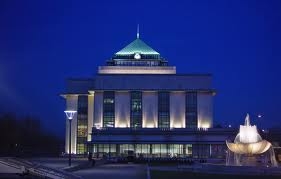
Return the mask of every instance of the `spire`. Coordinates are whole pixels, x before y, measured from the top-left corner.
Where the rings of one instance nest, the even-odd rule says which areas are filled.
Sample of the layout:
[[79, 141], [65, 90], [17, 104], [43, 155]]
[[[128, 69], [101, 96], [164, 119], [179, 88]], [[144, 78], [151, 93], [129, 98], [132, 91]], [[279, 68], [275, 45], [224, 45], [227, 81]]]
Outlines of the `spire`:
[[139, 23], [137, 26], [137, 39], [139, 39]]

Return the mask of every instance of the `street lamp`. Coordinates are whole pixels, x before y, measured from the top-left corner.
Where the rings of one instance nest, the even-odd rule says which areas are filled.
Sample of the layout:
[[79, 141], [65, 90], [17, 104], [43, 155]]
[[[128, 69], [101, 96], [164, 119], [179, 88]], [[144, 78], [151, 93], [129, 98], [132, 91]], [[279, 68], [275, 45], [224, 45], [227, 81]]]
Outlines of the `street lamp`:
[[69, 123], [69, 166], [71, 166], [71, 122], [74, 116], [77, 111], [71, 110], [68, 110], [64, 111], [66, 115], [67, 119], [68, 117]]

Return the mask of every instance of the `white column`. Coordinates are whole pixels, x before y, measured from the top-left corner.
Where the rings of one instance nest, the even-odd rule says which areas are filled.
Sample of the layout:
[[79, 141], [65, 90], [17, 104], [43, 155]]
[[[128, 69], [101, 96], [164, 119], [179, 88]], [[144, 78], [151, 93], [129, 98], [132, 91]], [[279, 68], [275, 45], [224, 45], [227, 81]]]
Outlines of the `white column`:
[[183, 91], [171, 91], [170, 94], [170, 127], [173, 128], [184, 128], [185, 126], [185, 92]]
[[142, 103], [143, 127], [145, 128], [154, 128], [158, 127], [158, 93], [155, 91], [143, 91], [142, 96]]
[[93, 124], [94, 120], [93, 122], [94, 112], [94, 92], [91, 92], [90, 96], [89, 94], [88, 97], [88, 127], [87, 125], [88, 129], [88, 134], [87, 141], [91, 141], [91, 136]]
[[103, 119], [102, 121], [103, 117], [103, 92], [99, 91], [96, 91], [94, 97], [94, 124], [93, 123], [94, 127], [96, 125], [100, 125], [100, 127], [104, 127], [102, 126], [103, 124]]
[[198, 122], [198, 127], [201, 128], [211, 128], [213, 125], [213, 97], [211, 93], [198, 93], [197, 96], [197, 104]]
[[[71, 122], [71, 152], [75, 154], [76, 154], [77, 138], [77, 113], [76, 113], [73, 118]], [[66, 95], [66, 110], [73, 110], [77, 111], [78, 109], [78, 95]], [[65, 152], [68, 153], [69, 153], [69, 121], [66, 117], [66, 129]]]
[[126, 128], [126, 127], [130, 127], [130, 93], [127, 91], [116, 91], [115, 94], [115, 127]]

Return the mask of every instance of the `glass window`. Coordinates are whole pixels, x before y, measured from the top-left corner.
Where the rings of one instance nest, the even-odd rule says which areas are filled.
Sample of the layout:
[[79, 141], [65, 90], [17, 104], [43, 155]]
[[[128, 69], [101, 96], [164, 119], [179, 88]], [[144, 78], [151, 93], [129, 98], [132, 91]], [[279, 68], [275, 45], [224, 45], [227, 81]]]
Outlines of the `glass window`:
[[183, 155], [183, 144], [169, 144], [168, 147], [168, 156], [171, 157], [182, 157]]
[[192, 155], [192, 144], [186, 144], [185, 147], [185, 155], [191, 157]]
[[120, 144], [120, 155], [122, 156], [135, 155], [134, 145], [132, 144]]
[[142, 92], [138, 91], [135, 91], [131, 92], [131, 105], [130, 120], [130, 124], [131, 128], [141, 128], [142, 126]]
[[187, 92], [186, 95], [186, 128], [197, 128], [197, 92]]
[[170, 97], [169, 92], [158, 92], [158, 127], [161, 128], [170, 128]]
[[210, 153], [211, 157], [216, 158], [225, 158], [227, 148], [226, 147], [224, 144], [212, 144], [210, 147]]
[[104, 91], [103, 96], [103, 127], [115, 127], [115, 95], [114, 91]]
[[161, 157], [168, 157], [168, 146], [167, 145], [169, 144], [161, 144], [160, 146], [161, 152], [160, 156], [161, 154]]
[[210, 149], [210, 145], [202, 144], [198, 145], [194, 145], [194, 149], [192, 144], [165, 144], [161, 143], [163, 144], [98, 144], [94, 144], [92, 150], [95, 155], [99, 152], [100, 154], [104, 154], [112, 156], [121, 156], [125, 157], [129, 155], [139, 157], [166, 157], [170, 158], [174, 157], [178, 158], [183, 157], [187, 157], [185, 156], [191, 157], [193, 153], [195, 158], [202, 157], [208, 157], [209, 155]]
[[142, 147], [141, 151], [143, 152], [141, 152], [143, 155], [143, 157], [148, 157], [148, 156], [150, 153], [150, 144], [141, 144], [141, 149]]
[[208, 158], [210, 155], [210, 145], [206, 144], [194, 144], [192, 147], [192, 153], [194, 158]]
[[160, 157], [161, 149], [160, 148], [160, 144], [152, 144], [152, 156], [155, 157]]
[[83, 154], [87, 152], [87, 144], [88, 127], [87, 129], [88, 121], [88, 96], [78, 96], [78, 101], [77, 120], [77, 149], [76, 153], [79, 154]]

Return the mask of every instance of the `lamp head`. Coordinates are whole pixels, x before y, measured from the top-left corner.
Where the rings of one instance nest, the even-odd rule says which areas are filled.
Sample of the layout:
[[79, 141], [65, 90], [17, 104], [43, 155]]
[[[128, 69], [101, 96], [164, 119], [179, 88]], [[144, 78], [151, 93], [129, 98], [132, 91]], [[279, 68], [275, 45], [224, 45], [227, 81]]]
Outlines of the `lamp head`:
[[77, 111], [71, 110], [67, 110], [65, 111], [64, 111], [66, 115], [66, 117], [70, 120], [72, 120], [74, 116]]

